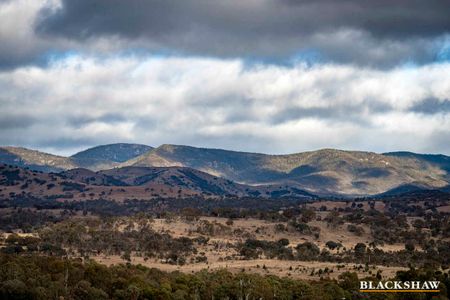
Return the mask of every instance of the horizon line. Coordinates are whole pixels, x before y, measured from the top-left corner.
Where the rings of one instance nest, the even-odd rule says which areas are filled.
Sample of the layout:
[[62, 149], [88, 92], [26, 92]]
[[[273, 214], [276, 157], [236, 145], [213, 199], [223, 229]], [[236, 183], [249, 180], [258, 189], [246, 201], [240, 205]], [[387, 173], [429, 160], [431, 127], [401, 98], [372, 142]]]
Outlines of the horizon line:
[[69, 155], [56, 154], [51, 152], [46, 151], [41, 148], [37, 148], [19, 145], [0, 145], [0, 148], [20, 148], [33, 151], [37, 151], [46, 154], [63, 157], [69, 158], [74, 156], [79, 153], [98, 147], [116, 145], [120, 144], [131, 145], [136, 145], [152, 147], [151, 151], [155, 149], [158, 149], [164, 146], [170, 146], [187, 147], [199, 149], [212, 150], [216, 150], [241, 153], [254, 154], [266, 155], [271, 156], [282, 156], [289, 155], [312, 152], [324, 151], [328, 150], [346, 152], [354, 152], [371, 153], [379, 155], [384, 155], [394, 153], [405, 153], [423, 155], [435, 155], [450, 156], [442, 153], [431, 153], [417, 152], [409, 150], [398, 150], [382, 152], [378, 152], [371, 150], [349, 149], [345, 149], [328, 147], [320, 148], [309, 150], [285, 153], [271, 154], [273, 153], [256, 152], [232, 149], [214, 147], [196, 146], [184, 144], [174, 144], [164, 143], [157, 146], [153, 146], [148, 144], [128, 142], [116, 142], [114, 143], [100, 144], [88, 147]]

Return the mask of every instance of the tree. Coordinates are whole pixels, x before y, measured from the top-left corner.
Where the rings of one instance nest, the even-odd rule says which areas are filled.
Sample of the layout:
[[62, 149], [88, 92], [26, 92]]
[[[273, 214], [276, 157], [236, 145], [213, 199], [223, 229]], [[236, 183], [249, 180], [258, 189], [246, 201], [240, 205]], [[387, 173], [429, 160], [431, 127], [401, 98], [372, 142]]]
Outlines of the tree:
[[311, 209], [303, 209], [301, 213], [301, 220], [302, 222], [307, 223], [315, 219], [316, 215], [315, 211]]
[[355, 290], [359, 289], [359, 280], [356, 272], [345, 272], [338, 276], [339, 281], [339, 286], [345, 290]]
[[357, 257], [361, 257], [364, 256], [364, 255], [366, 251], [366, 245], [363, 243], [357, 243], [354, 248], [355, 254]]
[[316, 245], [314, 243], [308, 242], [304, 242], [306, 243], [298, 244], [296, 248], [298, 257], [301, 259], [312, 259], [316, 257], [316, 256], [320, 254], [320, 248]]
[[411, 241], [407, 241], [405, 244], [405, 248], [407, 251], [411, 251], [410, 252], [415, 250], [415, 246], [413, 242]]
[[88, 281], [82, 280], [80, 281], [79, 281], [77, 285], [73, 291], [74, 298], [82, 300], [97, 300], [105, 299], [105, 300], [109, 298], [107, 294], [102, 290], [91, 286], [91, 285]]
[[343, 246], [341, 245], [343, 244], [332, 241], [328, 241], [327, 243], [326, 241], [326, 246], [331, 250], [333, 250], [337, 248], [339, 249], [339, 248]]
[[25, 284], [25, 283], [20, 280], [16, 279], [12, 280], [8, 280], [1, 283], [0, 288], [0, 299], [31, 299], [34, 297], [33, 296], [30, 290]]
[[285, 247], [283, 246], [288, 246], [290, 242], [289, 241], [288, 239], [284, 238], [283, 238], [279, 240], [278, 241], [277, 243], [282, 246]]

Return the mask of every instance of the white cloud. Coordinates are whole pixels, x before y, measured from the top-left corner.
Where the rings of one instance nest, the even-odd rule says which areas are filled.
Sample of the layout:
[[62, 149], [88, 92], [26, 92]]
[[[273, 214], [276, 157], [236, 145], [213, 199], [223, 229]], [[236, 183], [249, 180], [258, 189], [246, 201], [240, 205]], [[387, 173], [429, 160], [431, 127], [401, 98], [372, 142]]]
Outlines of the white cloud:
[[37, 19], [38, 14], [45, 4], [53, 5], [57, 5], [58, 1], [54, 0], [16, 0], [12, 1], [4, 1], [0, 2], [0, 18], [1, 22], [0, 31], [0, 67], [12, 67], [18, 64], [25, 64], [37, 59], [53, 48], [61, 48], [61, 39], [48, 39], [36, 36], [33, 27]]
[[287, 67], [271, 65], [246, 66], [243, 61], [199, 58], [116, 56], [101, 58], [89, 56], [74, 55], [53, 62], [49, 67], [24, 67], [0, 73], [1, 104], [0, 119], [8, 117], [10, 126], [0, 127], [0, 143], [22, 145], [66, 153], [94, 144], [123, 141], [147, 143], [156, 146], [163, 143], [173, 143], [251, 151], [282, 153], [315, 149], [325, 147], [381, 151], [405, 149], [422, 152], [443, 152], [449, 154], [450, 144], [439, 139], [450, 134], [450, 113], [428, 114], [412, 112], [411, 108], [425, 99], [434, 98], [441, 101], [450, 98], [450, 63], [379, 70], [346, 65], [326, 64], [310, 66], [303, 64]]
[[[448, 3], [417, 3], [408, 6], [402, 1], [398, 1], [389, 8], [359, 1], [350, 1], [345, 5], [331, 1], [325, 2], [271, 1], [229, 1], [225, 3], [205, 3], [196, 0], [179, 2], [139, 1], [133, 5], [119, 0], [111, 4], [104, 1], [24, 0], [0, 1], [0, 69], [6, 69], [31, 64], [44, 64], [54, 55], [72, 51], [95, 55], [134, 51], [152, 51], [178, 53], [189, 55], [211, 55], [217, 57], [247, 57], [276, 60], [281, 63], [289, 62], [295, 57], [341, 63], [349, 63], [380, 68], [386, 68], [412, 62], [422, 64], [439, 60], [449, 60], [449, 36], [446, 10]], [[416, 18], [421, 21], [410, 22]]]

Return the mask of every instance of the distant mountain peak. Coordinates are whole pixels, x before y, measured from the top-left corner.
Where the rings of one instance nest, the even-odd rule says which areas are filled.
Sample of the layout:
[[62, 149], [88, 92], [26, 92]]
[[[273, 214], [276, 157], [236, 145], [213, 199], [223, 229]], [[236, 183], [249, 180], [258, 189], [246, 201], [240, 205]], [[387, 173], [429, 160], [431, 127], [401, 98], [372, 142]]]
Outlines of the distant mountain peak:
[[189, 146], [164, 144], [145, 154], [125, 163], [126, 165], [163, 167], [174, 166], [180, 166], [192, 168], [241, 183], [248, 184], [285, 184], [302, 188], [318, 194], [359, 195], [377, 194], [388, 190], [400, 185], [415, 182], [432, 187], [441, 187], [448, 184], [444, 170], [430, 161], [407, 157], [399, 157], [371, 152], [338, 150], [329, 148], [312, 151], [282, 155], [270, 155], [254, 153], [230, 151], [221, 149], [198, 148]]
[[[118, 143], [94, 147], [80, 152], [70, 157], [63, 157], [17, 147], [0, 147], [0, 163], [10, 164], [47, 172], [53, 172], [78, 168], [84, 168], [92, 171], [107, 170], [114, 168], [130, 166], [134, 167], [189, 168], [241, 184], [252, 185], [270, 185], [294, 188], [319, 195], [362, 196], [379, 194], [399, 187], [411, 185], [422, 186], [428, 189], [442, 188], [450, 184], [450, 157], [444, 155], [418, 154], [404, 151], [381, 154], [372, 152], [340, 150], [329, 148], [299, 153], [272, 155], [179, 145], [163, 144], [157, 148], [136, 144]], [[91, 174], [81, 170], [67, 173], [89, 178]], [[94, 176], [98, 182], [110, 182], [110, 178]], [[175, 175], [183, 176], [181, 171]], [[166, 175], [171, 169], [167, 169]]]
[[100, 145], [85, 150], [77, 153], [71, 156], [72, 158], [79, 159], [103, 160], [108, 161], [120, 163], [124, 162], [133, 158], [141, 155], [153, 149], [153, 147], [146, 145], [141, 144], [119, 143], [114, 144]]
[[14, 165], [39, 171], [50, 172], [57, 172], [68, 169], [75, 168], [77, 165], [69, 158], [51, 154], [35, 150], [29, 149], [22, 147], [17, 147], [8, 146], [4, 147], [0, 147], [0, 163]]

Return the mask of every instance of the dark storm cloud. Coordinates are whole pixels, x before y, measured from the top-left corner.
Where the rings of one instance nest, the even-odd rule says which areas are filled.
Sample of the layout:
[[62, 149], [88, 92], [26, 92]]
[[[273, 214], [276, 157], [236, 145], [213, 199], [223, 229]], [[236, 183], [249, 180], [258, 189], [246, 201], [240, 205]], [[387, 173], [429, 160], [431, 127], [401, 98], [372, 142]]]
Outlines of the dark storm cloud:
[[167, 34], [188, 32], [195, 29], [215, 32], [221, 34], [243, 35], [252, 36], [257, 39], [266, 35], [293, 35], [319, 32], [342, 27], [348, 27], [365, 30], [378, 36], [403, 38], [419, 36], [435, 36], [450, 31], [450, 19], [448, 15], [450, 8], [450, 2], [446, 0], [413, 1], [399, 0], [380, 1], [364, 0], [294, 0], [273, 1], [267, 0], [245, 1], [229, 1], [193, 0], [178, 1], [156, 0], [130, 0], [126, 1], [118, 0], [81, 0], [75, 1], [63, 0], [61, 10], [43, 12], [44, 18], [37, 28], [45, 32], [68, 35], [79, 38], [83, 38], [100, 34], [118, 34], [131, 37], [146, 36], [163, 39]]
[[[0, 130], [5, 130], [3, 131], [18, 129], [25, 129], [30, 127], [37, 122], [38, 122], [32, 115], [22, 114], [13, 114], [9, 113], [6, 115], [0, 115]], [[2, 102], [1, 98], [0, 100], [0, 104]]]
[[310, 119], [316, 119], [328, 121], [332, 121], [354, 123], [364, 126], [371, 127], [371, 120], [367, 119], [366, 114], [381, 114], [393, 111], [394, 109], [389, 105], [385, 103], [381, 103], [374, 101], [366, 101], [362, 103], [352, 103], [335, 105], [332, 104], [326, 107], [307, 107], [309, 108], [301, 107], [288, 107], [280, 111], [272, 117], [271, 122], [274, 124], [278, 124], [293, 120]]
[[[171, 1], [163, 0], [109, 0], [79, 0], [75, 1], [63, 0], [60, 9], [44, 9], [36, 25], [36, 31], [43, 35], [67, 37], [78, 40], [94, 39], [103, 36], [116, 36], [127, 39], [143, 41], [152, 48], [201, 54], [228, 56], [266, 56], [281, 57], [316, 48], [330, 58], [345, 61], [357, 60], [364, 61], [369, 56], [379, 55], [398, 59], [398, 53], [404, 58], [422, 60], [431, 59], [429, 40], [450, 32], [450, 1], [444, 0], [419, 1], [393, 0], [389, 1], [349, 0], [338, 1], [324, 0], [282, 0], [222, 1], [200, 0]], [[351, 53], [356, 52], [356, 56], [344, 55], [346, 51]], [[349, 44], [354, 45], [349, 50]], [[380, 41], [386, 45], [379, 45]]]
[[323, 26], [327, 27], [329, 26], [361, 28], [376, 36], [394, 38], [403, 38], [421, 36], [434, 36], [450, 31], [450, 18], [448, 18], [448, 13], [450, 9], [450, 2], [445, 0], [433, 0], [429, 1], [415, 0], [342, 0], [338, 1], [332, 0], [312, 0], [308, 1], [288, 0], [282, 0], [286, 3], [290, 3], [291, 7], [300, 11], [309, 10], [316, 13], [312, 16], [316, 19], [316, 25], [320, 27], [319, 23], [324, 22]]
[[450, 112], [450, 100], [446, 99], [444, 100], [440, 100], [436, 98], [428, 98], [414, 105], [411, 109], [411, 111], [419, 113], [428, 114], [446, 113]]
[[7, 47], [4, 47], [0, 46], [0, 69], [12, 69], [16, 67], [16, 66], [25, 65], [34, 62], [38, 59], [39, 55], [38, 53], [27, 53], [20, 55], [14, 55], [12, 49], [4, 49]]

